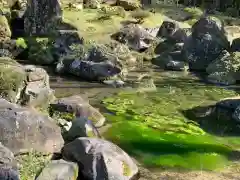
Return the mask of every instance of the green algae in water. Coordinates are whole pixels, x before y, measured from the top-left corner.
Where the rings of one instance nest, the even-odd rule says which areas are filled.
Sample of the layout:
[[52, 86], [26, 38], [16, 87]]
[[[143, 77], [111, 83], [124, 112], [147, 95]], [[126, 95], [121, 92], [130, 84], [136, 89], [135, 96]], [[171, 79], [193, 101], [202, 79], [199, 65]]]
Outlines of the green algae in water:
[[[104, 134], [105, 138], [110, 140], [117, 144], [130, 154], [135, 157], [146, 166], [157, 167], [178, 167], [190, 169], [209, 170], [213, 170], [223, 168], [230, 163], [228, 156], [233, 150], [238, 148], [240, 144], [240, 138], [234, 137], [220, 137], [216, 135], [210, 135], [206, 129], [203, 130], [197, 123], [185, 117], [183, 111], [199, 106], [210, 105], [223, 98], [234, 96], [237, 94], [235, 92], [212, 86], [208, 86], [189, 80], [185, 80], [180, 82], [176, 79], [169, 79], [160, 85], [157, 92], [139, 93], [135, 93], [123, 92], [114, 97], [106, 98], [103, 102], [108, 110], [116, 114], [114, 115], [106, 115], [107, 119], [112, 123], [112, 127]], [[171, 86], [171, 91], [168, 90]], [[220, 131], [224, 128], [219, 128]]]
[[197, 136], [199, 135], [174, 134], [170, 134], [167, 132], [160, 132], [147, 127], [137, 122], [121, 122], [119, 123], [115, 123], [109, 131], [104, 134], [104, 137], [112, 141], [117, 144], [121, 147], [131, 155], [135, 157], [147, 166], [154, 167], [164, 166], [171, 167], [180, 167], [192, 169], [203, 169], [212, 170], [218, 168], [223, 168], [228, 162], [225, 156], [226, 155], [231, 152], [231, 148], [222, 144], [215, 139], [210, 136], [206, 135]]

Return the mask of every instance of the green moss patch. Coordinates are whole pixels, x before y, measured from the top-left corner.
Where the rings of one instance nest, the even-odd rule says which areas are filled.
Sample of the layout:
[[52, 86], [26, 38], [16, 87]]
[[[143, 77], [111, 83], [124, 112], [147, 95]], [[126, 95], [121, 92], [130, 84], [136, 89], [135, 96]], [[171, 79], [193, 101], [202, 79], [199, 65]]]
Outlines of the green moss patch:
[[[126, 92], [119, 93], [117, 96], [106, 98], [103, 102], [111, 114], [106, 114], [108, 121], [112, 122], [112, 127], [103, 136], [117, 144], [145, 165], [153, 167], [168, 167], [194, 169], [213, 170], [223, 168], [231, 162], [227, 159], [232, 152], [240, 147], [240, 138], [232, 136], [230, 137], [221, 132], [228, 122], [220, 123], [222, 121], [214, 119], [212, 116], [201, 119], [201, 121], [212, 121], [212, 123], [207, 123], [207, 128], [200, 125], [199, 119], [189, 118], [184, 112], [199, 106], [207, 106], [213, 104], [222, 98], [237, 95], [232, 91], [223, 89], [219, 87], [210, 86], [202, 84], [193, 79], [177, 78], [163, 78], [157, 82], [158, 90], [157, 92], [140, 93]], [[223, 135], [220, 138], [219, 134]]]

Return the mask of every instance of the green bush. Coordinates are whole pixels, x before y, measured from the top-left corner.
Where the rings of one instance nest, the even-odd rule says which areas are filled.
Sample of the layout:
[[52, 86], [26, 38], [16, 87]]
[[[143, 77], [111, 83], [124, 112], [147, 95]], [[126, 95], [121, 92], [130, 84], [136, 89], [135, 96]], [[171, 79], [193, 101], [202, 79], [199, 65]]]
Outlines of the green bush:
[[48, 38], [30, 38], [27, 40], [28, 52], [28, 59], [34, 62], [34, 63], [41, 64], [52, 64], [52, 63], [54, 60], [52, 53], [52, 40]]

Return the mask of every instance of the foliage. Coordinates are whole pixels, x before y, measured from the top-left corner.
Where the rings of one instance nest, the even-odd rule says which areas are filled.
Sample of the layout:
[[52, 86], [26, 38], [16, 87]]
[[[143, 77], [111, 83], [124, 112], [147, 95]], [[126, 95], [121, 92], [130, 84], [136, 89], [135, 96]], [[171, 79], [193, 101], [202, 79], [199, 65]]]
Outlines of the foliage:
[[21, 47], [25, 49], [27, 48], [27, 45], [24, 38], [18, 38], [16, 41], [16, 43], [17, 47]]
[[41, 170], [47, 163], [50, 159], [50, 156], [44, 156], [43, 154], [35, 152], [30, 152], [30, 153], [22, 155], [17, 156], [17, 159], [20, 165], [20, 174], [21, 180], [25, 180], [34, 179], [37, 173], [39, 173]]
[[36, 63], [45, 64], [52, 64], [50, 63], [54, 61], [54, 58], [52, 52], [52, 48], [53, 48], [52, 44], [52, 40], [49, 38], [29, 38], [27, 39], [28, 53], [28, 59], [33, 61]]

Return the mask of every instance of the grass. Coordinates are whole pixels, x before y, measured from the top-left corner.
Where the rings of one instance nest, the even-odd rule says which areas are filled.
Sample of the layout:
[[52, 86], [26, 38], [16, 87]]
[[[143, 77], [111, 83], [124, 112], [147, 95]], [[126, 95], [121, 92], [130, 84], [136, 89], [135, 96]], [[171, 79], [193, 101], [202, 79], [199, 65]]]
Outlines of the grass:
[[[193, 169], [202, 170], [215, 170], [223, 168], [229, 164], [228, 156], [231, 154], [232, 150], [240, 148], [240, 138], [233, 136], [229, 137], [219, 136], [217, 131], [222, 131], [228, 122], [223, 120], [222, 124], [214, 119], [210, 118], [203, 120], [214, 122], [207, 125], [210, 127], [203, 127], [192, 119], [188, 119], [183, 112], [198, 106], [206, 106], [214, 103], [222, 98], [236, 95], [235, 92], [217, 87], [205, 85], [191, 79], [177, 78], [165, 79], [163, 78], [157, 82], [158, 88], [157, 92], [140, 93], [122, 92], [117, 96], [106, 98], [103, 102], [109, 111], [115, 114], [106, 114], [108, 120], [112, 123], [112, 127], [103, 136], [117, 144], [135, 157], [146, 166], [153, 167], [168, 167]], [[208, 131], [213, 128], [215, 125], [215, 132]]]
[[21, 180], [30, 180], [35, 178], [36, 174], [38, 174], [41, 170], [46, 164], [50, 159], [50, 156], [45, 156], [42, 154], [36, 152], [32, 152], [30, 153], [25, 155], [17, 156], [18, 163], [20, 164], [20, 174]]
[[[102, 13], [98, 11], [90, 9], [83, 9], [82, 11], [76, 12], [65, 10], [63, 14], [64, 16], [64, 21], [76, 27], [80, 30], [80, 33], [84, 38], [93, 40], [97, 42], [109, 42], [110, 38], [110, 35], [118, 31], [121, 27], [121, 23], [128, 21], [134, 21], [134, 18], [131, 17], [131, 13], [127, 12], [125, 17], [122, 17], [118, 15], [111, 15], [111, 18], [109, 18], [103, 21], [97, 21], [95, 20], [99, 18], [99, 14], [102, 15]], [[158, 13], [153, 14], [151, 12], [149, 16], [142, 25], [145, 27], [156, 27], [157, 25], [161, 25], [162, 21], [162, 14]]]

